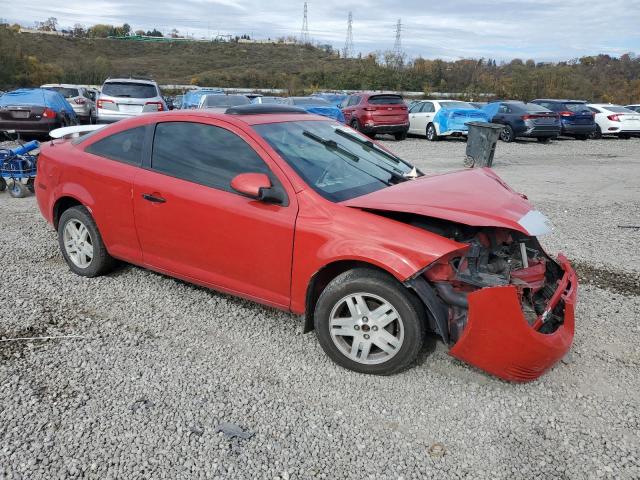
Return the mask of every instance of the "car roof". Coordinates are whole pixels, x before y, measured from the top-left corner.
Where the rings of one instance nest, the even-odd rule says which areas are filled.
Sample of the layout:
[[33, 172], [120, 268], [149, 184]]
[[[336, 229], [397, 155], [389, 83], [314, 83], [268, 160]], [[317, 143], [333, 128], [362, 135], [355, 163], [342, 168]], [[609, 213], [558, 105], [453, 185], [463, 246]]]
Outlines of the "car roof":
[[104, 83], [139, 83], [144, 83], [152, 85], [156, 85], [156, 82], [153, 80], [137, 78], [109, 78], [104, 81]]
[[588, 102], [584, 100], [568, 99], [536, 99], [531, 101], [531, 102], [542, 101], [548, 102], [569, 103], [586, 103]]
[[115, 125], [125, 122], [136, 124], [142, 117], [146, 120], [157, 120], [178, 117], [198, 119], [207, 118], [219, 119], [232, 124], [239, 125], [248, 125], [250, 126], [263, 124], [289, 122], [304, 121], [325, 121], [330, 122], [335, 120], [326, 117], [309, 113], [267, 113], [255, 114], [233, 115], [222, 113], [215, 113], [206, 109], [200, 109], [196, 110], [177, 110], [154, 113], [149, 113], [123, 120], [114, 124]]
[[87, 88], [80, 85], [74, 84], [54, 83], [49, 83], [51, 84], [47, 84], [41, 85], [40, 89], [41, 88], [56, 87], [71, 88]]

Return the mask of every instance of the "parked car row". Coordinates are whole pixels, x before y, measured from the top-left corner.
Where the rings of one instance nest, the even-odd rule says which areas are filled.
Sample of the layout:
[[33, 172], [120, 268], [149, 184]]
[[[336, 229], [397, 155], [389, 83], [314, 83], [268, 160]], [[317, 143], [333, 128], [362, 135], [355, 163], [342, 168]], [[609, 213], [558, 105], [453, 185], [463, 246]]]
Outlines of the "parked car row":
[[[590, 104], [583, 100], [557, 99], [537, 99], [527, 103], [519, 101], [503, 100], [486, 103], [454, 100], [414, 100], [407, 104], [401, 95], [385, 93], [356, 93], [349, 95], [339, 92], [318, 92], [306, 97], [280, 97], [255, 94], [226, 94], [223, 89], [203, 87], [188, 91], [183, 95], [163, 97], [157, 83], [150, 78], [107, 78], [100, 90], [69, 84], [47, 84], [38, 89], [21, 89], [4, 95], [0, 109], [0, 129], [19, 131], [27, 135], [46, 134], [53, 128], [81, 123], [110, 123], [144, 113], [181, 109], [207, 108], [222, 113], [229, 108], [251, 104], [285, 104], [337, 120], [371, 137], [380, 134], [391, 134], [398, 140], [404, 140], [408, 134], [426, 137], [430, 142], [452, 137], [465, 137], [468, 132], [467, 122], [476, 121], [492, 122], [505, 125], [500, 137], [504, 142], [512, 142], [519, 138], [535, 138], [543, 144], [559, 136], [568, 136], [584, 140], [611, 134], [624, 139], [640, 134], [640, 105]], [[60, 99], [38, 90], [59, 94]]]

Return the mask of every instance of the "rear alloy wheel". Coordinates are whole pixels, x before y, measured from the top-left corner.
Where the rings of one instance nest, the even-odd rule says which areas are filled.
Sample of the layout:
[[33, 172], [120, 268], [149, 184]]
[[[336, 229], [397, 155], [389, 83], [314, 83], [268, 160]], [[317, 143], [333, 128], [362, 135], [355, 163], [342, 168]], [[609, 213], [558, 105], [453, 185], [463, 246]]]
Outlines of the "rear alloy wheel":
[[389, 275], [372, 269], [360, 268], [343, 273], [330, 282], [318, 299], [314, 315], [316, 332], [319, 342], [327, 355], [341, 366], [361, 373], [387, 375], [394, 373], [404, 368], [414, 361], [423, 345], [425, 330], [425, 314], [423, 306], [417, 298], [402, 285]]
[[512, 127], [508, 125], [506, 125], [503, 129], [500, 134], [500, 138], [503, 142], [508, 143], [512, 143], [515, 139], [515, 137], [514, 132]]
[[89, 277], [99, 276], [109, 271], [114, 266], [114, 260], [108, 253], [95, 223], [88, 210], [82, 206], [76, 206], [64, 211], [60, 218], [58, 225], [58, 240], [64, 258], [71, 270], [78, 275]]
[[596, 125], [596, 129], [591, 135], [591, 139], [593, 139], [597, 140], [602, 139], [602, 132], [600, 127], [598, 126], [600, 125]]
[[437, 134], [436, 128], [435, 128], [434, 124], [430, 123], [427, 127], [426, 132], [426, 136], [427, 140], [432, 141], [438, 141], [440, 138]]

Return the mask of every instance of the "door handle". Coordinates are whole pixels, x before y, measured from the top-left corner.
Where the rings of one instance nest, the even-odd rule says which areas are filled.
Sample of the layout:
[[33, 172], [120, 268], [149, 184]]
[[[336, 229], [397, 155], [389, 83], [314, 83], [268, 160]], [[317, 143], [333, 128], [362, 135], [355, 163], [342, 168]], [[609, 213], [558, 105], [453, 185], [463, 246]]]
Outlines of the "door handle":
[[164, 198], [150, 194], [142, 194], [142, 198], [150, 202], [155, 203], [165, 203], [166, 201]]

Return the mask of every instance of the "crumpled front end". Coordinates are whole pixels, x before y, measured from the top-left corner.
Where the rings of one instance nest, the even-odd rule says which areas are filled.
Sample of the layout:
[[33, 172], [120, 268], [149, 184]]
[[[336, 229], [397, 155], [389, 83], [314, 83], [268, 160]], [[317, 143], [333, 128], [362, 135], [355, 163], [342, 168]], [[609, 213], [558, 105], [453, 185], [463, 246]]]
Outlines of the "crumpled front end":
[[407, 283], [417, 292], [427, 307], [432, 328], [450, 347], [450, 355], [508, 381], [524, 382], [536, 379], [551, 367], [567, 353], [571, 346], [574, 334], [574, 314], [578, 284], [576, 274], [565, 257], [561, 254], [556, 261], [545, 253], [536, 238], [513, 230], [500, 228], [487, 228], [473, 229], [465, 227], [450, 232], [449, 236], [466, 245], [463, 249], [441, 258]]
[[[565, 257], [560, 256], [559, 261], [563, 274], [542, 312], [532, 323], [525, 318], [518, 288], [513, 285], [495, 287], [478, 290], [468, 295], [468, 313], [466, 325], [460, 337], [450, 350], [450, 355], [506, 380], [518, 382], [535, 380], [562, 358], [570, 349], [574, 334], [574, 315], [577, 293], [577, 276]], [[546, 329], [554, 331], [545, 332], [544, 325], [552, 320], [558, 324]]]

